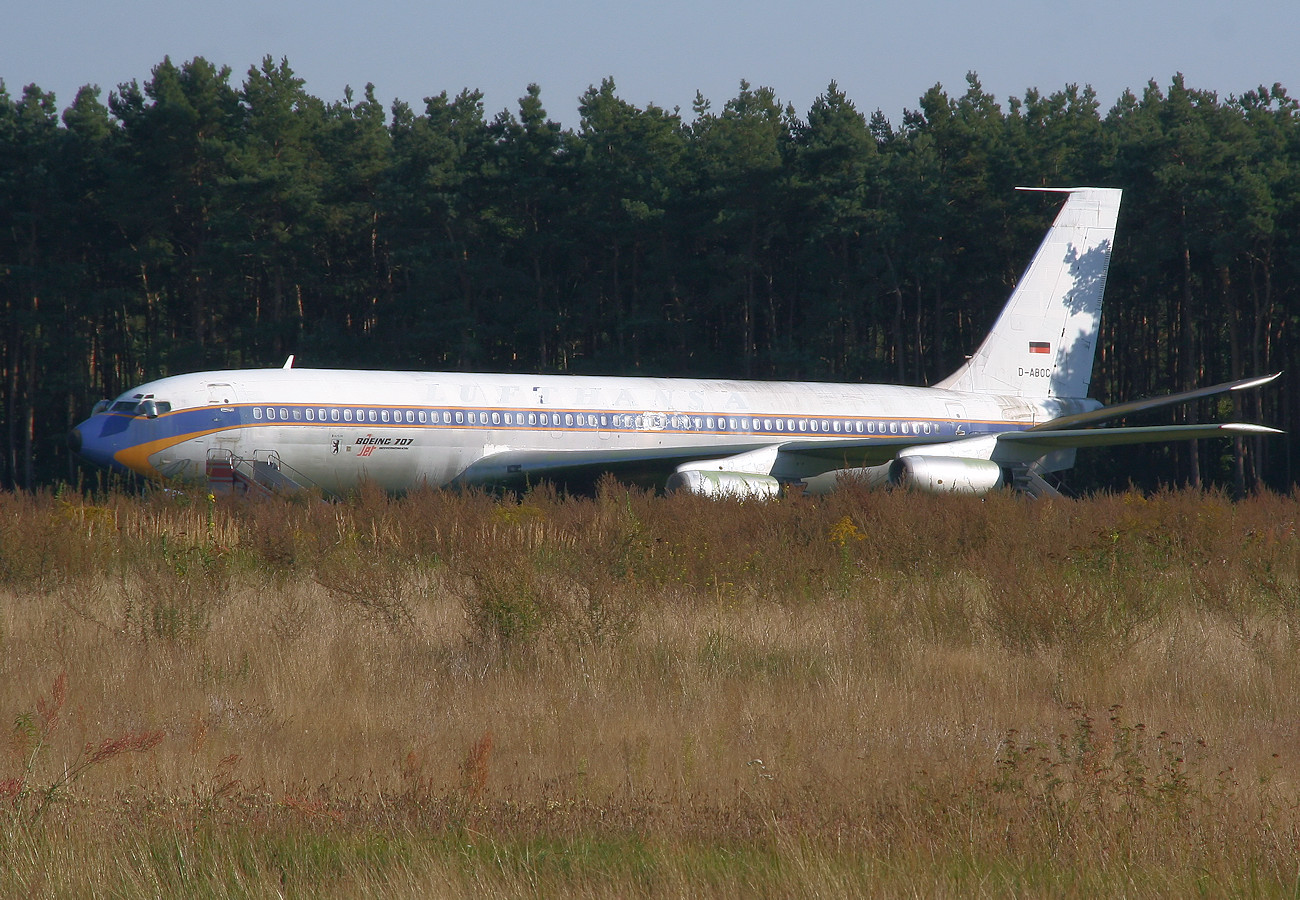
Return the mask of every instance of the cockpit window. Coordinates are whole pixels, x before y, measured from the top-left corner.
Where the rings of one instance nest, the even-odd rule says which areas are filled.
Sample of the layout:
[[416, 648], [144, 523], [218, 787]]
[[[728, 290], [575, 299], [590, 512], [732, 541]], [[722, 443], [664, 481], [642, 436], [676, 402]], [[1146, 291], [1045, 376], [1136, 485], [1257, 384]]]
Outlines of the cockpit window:
[[[171, 403], [167, 401], [133, 400], [121, 400], [114, 402], [110, 408], [110, 412], [132, 415], [159, 415], [171, 412]], [[151, 409], [143, 409], [147, 403]]]

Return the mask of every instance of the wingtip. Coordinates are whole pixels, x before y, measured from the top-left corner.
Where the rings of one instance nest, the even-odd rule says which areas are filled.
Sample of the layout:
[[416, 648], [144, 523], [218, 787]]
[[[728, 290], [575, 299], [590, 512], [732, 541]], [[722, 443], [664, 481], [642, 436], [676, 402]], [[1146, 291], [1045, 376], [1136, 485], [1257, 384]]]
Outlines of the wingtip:
[[1284, 435], [1285, 431], [1268, 426], [1250, 423], [1224, 423], [1219, 426], [1220, 431], [1237, 436], [1261, 436]]

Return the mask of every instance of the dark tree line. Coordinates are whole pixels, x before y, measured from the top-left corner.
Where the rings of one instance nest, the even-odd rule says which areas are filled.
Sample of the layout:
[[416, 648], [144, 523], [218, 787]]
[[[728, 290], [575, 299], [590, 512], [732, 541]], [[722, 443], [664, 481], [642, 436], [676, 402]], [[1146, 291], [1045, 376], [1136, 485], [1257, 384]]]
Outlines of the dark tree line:
[[[1126, 189], [1092, 394], [1107, 403], [1280, 369], [1289, 373], [1279, 388], [1187, 409], [1187, 418], [1234, 415], [1292, 430], [1300, 418], [1295, 320], [1300, 313], [1300, 112], [1280, 85], [1227, 98], [1186, 87], [1181, 77], [1122, 96], [1105, 114], [1092, 90], [1031, 91], [1001, 107], [972, 74], [960, 97], [934, 86], [896, 127], [880, 113], [865, 117], [832, 82], [802, 118], [770, 89], [747, 85], [718, 109], [699, 96], [690, 114], [624, 102], [610, 79], [583, 94], [576, 130], [548, 119], [536, 85], [510, 110], [489, 118], [476, 90], [384, 107], [370, 89], [329, 104], [309, 95], [285, 61], [265, 60], [235, 86], [229, 70], [198, 58], [179, 66], [165, 59], [144, 84], [129, 82], [107, 96], [85, 87], [65, 110], [35, 85], [15, 97], [0, 87], [0, 347], [4, 425], [0, 483], [21, 488], [74, 476], [62, 436], [98, 399], [159, 375], [210, 368], [279, 365], [290, 352], [309, 366], [643, 374], [929, 383], [949, 373], [981, 338], [1040, 239], [1060, 199], [1013, 191], [1015, 185], [1100, 185]], [[1192, 482], [1287, 488], [1297, 476], [1289, 440], [1246, 446], [1186, 445], [1081, 455], [1080, 486]]]

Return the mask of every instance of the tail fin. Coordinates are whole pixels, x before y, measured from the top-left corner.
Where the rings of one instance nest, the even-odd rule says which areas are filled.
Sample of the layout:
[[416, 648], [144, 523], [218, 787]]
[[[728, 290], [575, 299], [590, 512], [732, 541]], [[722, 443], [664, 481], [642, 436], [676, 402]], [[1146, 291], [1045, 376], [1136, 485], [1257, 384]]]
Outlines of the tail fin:
[[1089, 387], [1104, 290], [1122, 191], [1110, 188], [1074, 188], [1060, 189], [1020, 188], [1064, 192], [1070, 195], [984, 342], [960, 369], [934, 386], [953, 390], [1030, 397], [1085, 398]]

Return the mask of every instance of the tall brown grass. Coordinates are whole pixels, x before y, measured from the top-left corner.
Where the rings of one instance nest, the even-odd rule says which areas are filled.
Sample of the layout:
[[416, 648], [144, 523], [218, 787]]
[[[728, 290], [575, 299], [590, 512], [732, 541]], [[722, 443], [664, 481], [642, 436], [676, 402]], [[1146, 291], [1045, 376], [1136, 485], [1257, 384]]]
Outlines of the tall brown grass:
[[1300, 500], [1267, 494], [1234, 504], [1217, 494], [1120, 495], [1041, 502], [847, 491], [827, 498], [745, 503], [647, 495], [607, 482], [587, 500], [540, 489], [519, 498], [428, 491], [396, 500], [369, 488], [342, 504], [282, 499], [235, 503], [195, 495], [0, 495], [0, 894], [416, 895], [447, 893], [686, 894], [1290, 894], [1297, 890], [1300, 786]]

